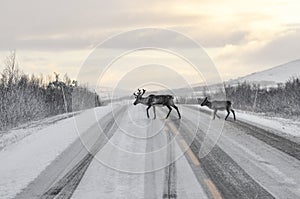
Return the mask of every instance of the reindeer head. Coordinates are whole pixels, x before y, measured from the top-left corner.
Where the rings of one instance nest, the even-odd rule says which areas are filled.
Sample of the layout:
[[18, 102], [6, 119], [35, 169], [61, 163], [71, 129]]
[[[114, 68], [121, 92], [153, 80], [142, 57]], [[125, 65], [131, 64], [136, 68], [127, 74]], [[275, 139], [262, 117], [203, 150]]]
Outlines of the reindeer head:
[[139, 103], [141, 103], [141, 101], [143, 94], [147, 91], [144, 89], [142, 89], [142, 92], [139, 88], [138, 91], [138, 92], [132, 94], [134, 95], [136, 99], [134, 103], [132, 104], [137, 105]]
[[202, 105], [200, 106], [204, 106], [207, 105], [208, 99], [206, 96], [205, 98], [202, 102], [200, 98], [198, 98], [198, 102]]

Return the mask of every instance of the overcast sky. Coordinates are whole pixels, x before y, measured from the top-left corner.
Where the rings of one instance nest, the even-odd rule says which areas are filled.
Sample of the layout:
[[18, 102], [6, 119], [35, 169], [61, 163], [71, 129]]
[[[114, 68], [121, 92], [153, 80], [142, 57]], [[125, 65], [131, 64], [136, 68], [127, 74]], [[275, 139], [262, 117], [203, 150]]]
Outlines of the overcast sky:
[[27, 73], [36, 73], [51, 74], [55, 71], [62, 74], [67, 73], [73, 78], [77, 76], [79, 69], [93, 49], [101, 42], [115, 34], [134, 29], [148, 27], [163, 28], [177, 31], [195, 40], [203, 47], [214, 62], [222, 78], [226, 80], [261, 70], [300, 58], [300, 2], [296, 0], [203, 0], [186, 1], [166, 0], [138, 1], [140, 0], [124, 1], [75, 0], [69, 1], [54, 0], [50, 1], [32, 0], [21, 1], [13, 0], [0, 0], [0, 67], [2, 71], [5, 58], [11, 50], [16, 50], [19, 66]]

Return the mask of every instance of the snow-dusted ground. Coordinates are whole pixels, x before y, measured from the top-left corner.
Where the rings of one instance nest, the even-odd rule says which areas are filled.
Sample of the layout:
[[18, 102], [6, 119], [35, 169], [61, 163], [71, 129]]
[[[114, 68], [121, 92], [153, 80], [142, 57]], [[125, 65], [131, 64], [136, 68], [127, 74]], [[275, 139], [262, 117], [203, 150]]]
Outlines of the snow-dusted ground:
[[[272, 132], [288, 139], [295, 142], [300, 143], [300, 120], [276, 117], [268, 116], [258, 113], [249, 112], [238, 110], [236, 110], [236, 116], [237, 120], [243, 121], [245, 122], [264, 129]], [[223, 117], [228, 113], [226, 111], [218, 111], [217, 115], [219, 115]], [[204, 110], [207, 110], [211, 111], [209, 108], [205, 107], [201, 107], [198, 105], [191, 105], [196, 108], [200, 108]], [[233, 117], [231, 112], [229, 118]]]
[[[61, 120], [54, 123], [49, 122], [49, 126], [41, 128], [41, 126], [29, 126], [28, 128], [13, 130], [7, 133], [5, 137], [1, 138], [4, 147], [0, 152], [0, 158], [1, 162], [0, 167], [0, 198], [12, 198], [33, 180], [62, 152], [72, 143], [78, 138], [78, 134], [86, 130], [96, 122], [96, 118], [100, 119], [112, 109], [108, 106], [106, 107], [101, 107], [87, 110], [75, 116], [77, 124], [75, 126], [75, 121], [73, 117], [71, 118]], [[96, 116], [95, 118], [86, 117], [92, 114], [94, 111]], [[58, 119], [63, 116], [58, 116], [53, 119]], [[13, 137], [17, 137], [12, 141], [9, 140]]]
[[249, 112], [241, 111], [237, 111], [238, 117], [242, 120], [246, 122], [254, 125], [264, 129], [269, 130], [279, 135], [287, 138], [295, 142], [300, 143], [300, 120], [296, 120], [292, 119], [277, 117], [267, 116], [262, 114]]
[[79, 112], [75, 112], [77, 113], [68, 113], [50, 117], [35, 121], [24, 124], [10, 130], [1, 132], [0, 135], [0, 150], [2, 150], [6, 147], [10, 145], [19, 141], [27, 136], [32, 134], [38, 132], [44, 128], [48, 127], [48, 126], [58, 122], [59, 121], [72, 117], [75, 115], [79, 114]]

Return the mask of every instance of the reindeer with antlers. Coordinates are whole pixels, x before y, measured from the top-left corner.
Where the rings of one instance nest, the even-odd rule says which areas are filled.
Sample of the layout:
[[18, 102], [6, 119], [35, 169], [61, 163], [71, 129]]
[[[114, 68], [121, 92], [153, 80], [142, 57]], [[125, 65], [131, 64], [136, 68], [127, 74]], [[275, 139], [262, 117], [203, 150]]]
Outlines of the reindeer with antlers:
[[155, 105], [159, 105], [166, 106], [168, 107], [169, 111], [166, 117], [166, 119], [168, 118], [172, 110], [172, 107], [176, 109], [180, 120], [181, 118], [181, 116], [177, 106], [175, 105], [173, 99], [175, 98], [171, 95], [154, 95], [152, 94], [146, 97], [143, 97], [143, 96], [146, 91], [145, 89], [142, 89], [142, 92], [139, 88], [138, 91], [139, 92], [132, 94], [134, 95], [136, 99], [134, 103], [132, 104], [136, 105], [140, 103], [145, 105], [148, 106], [146, 110], [147, 110], [147, 116], [149, 119], [149, 112], [148, 112], [151, 107], [153, 107], [154, 117], [155, 120], [156, 116]]

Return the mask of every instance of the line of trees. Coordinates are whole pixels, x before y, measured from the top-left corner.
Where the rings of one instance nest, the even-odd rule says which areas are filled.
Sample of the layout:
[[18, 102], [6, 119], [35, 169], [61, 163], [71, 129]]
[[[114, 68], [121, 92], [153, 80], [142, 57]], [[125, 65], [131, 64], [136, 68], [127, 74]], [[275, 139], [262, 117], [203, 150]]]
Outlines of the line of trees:
[[[232, 101], [234, 108], [242, 110], [250, 111], [254, 112], [265, 113], [282, 116], [300, 116], [300, 78], [292, 78], [284, 83], [278, 84], [277, 87], [269, 87], [271, 88], [262, 87], [257, 84], [252, 84], [245, 82], [233, 86], [229, 85], [224, 85], [226, 97], [227, 99]], [[220, 91], [213, 92], [209, 92], [209, 89], [202, 88], [198, 92], [200, 98], [206, 96], [213, 100], [221, 100], [225, 98], [223, 86], [220, 85]], [[195, 96], [184, 97], [182, 96], [177, 96], [176, 101], [177, 103], [186, 104], [199, 104]]]
[[300, 115], [300, 82], [299, 78], [293, 78], [283, 84], [278, 84], [277, 88], [262, 88], [258, 85], [250, 85], [245, 82], [236, 86], [226, 86], [225, 88], [226, 94], [228, 99], [234, 101], [234, 107], [239, 109], [265, 113], [271, 113], [279, 115]]
[[17, 126], [22, 123], [47, 117], [67, 112], [76, 111], [102, 105], [96, 92], [92, 92], [86, 87], [78, 85], [78, 82], [74, 80], [72, 81], [66, 74], [61, 82], [59, 79], [59, 75], [55, 74], [55, 80], [51, 81], [49, 77], [47, 81], [43, 76], [28, 75], [19, 70], [18, 65], [16, 62], [16, 55], [13, 51], [7, 58], [5, 62], [5, 67], [0, 78], [0, 130], [8, 129]]

